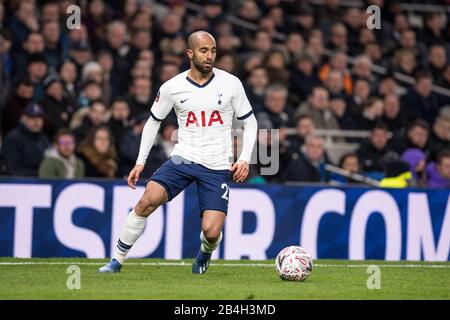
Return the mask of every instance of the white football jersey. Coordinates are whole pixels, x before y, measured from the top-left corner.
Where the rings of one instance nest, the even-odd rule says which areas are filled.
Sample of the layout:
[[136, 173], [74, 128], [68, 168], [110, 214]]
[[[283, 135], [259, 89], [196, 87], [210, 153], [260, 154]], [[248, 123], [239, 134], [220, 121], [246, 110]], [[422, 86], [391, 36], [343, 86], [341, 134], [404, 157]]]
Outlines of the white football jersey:
[[201, 86], [188, 77], [188, 71], [179, 74], [166, 82], [161, 86], [157, 96], [151, 108], [151, 116], [155, 119], [160, 121], [164, 119], [173, 107], [176, 113], [179, 127], [178, 132], [178, 142], [172, 151], [172, 155], [177, 155], [215, 170], [222, 170], [229, 169], [233, 158], [232, 149], [232, 127], [234, 115], [240, 121], [252, 115], [253, 112], [241, 82], [237, 77], [223, 70], [213, 68], [212, 77]]

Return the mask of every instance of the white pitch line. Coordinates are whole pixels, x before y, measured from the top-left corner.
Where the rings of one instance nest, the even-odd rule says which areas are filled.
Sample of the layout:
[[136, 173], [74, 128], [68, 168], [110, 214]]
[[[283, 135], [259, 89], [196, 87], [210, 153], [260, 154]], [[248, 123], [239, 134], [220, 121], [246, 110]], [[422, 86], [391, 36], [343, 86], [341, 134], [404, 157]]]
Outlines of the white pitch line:
[[[316, 267], [329, 267], [352, 268], [366, 268], [373, 265], [385, 268], [450, 268], [450, 265], [432, 264], [392, 264], [324, 264], [318, 263], [313, 265]], [[27, 262], [0, 262], [0, 265], [8, 266], [25, 265], [95, 265], [103, 265], [105, 262], [78, 262], [74, 261], [70, 262]], [[192, 263], [184, 262], [129, 262], [125, 265], [138, 266], [190, 266]], [[274, 264], [260, 263], [211, 263], [210, 266], [237, 267], [274, 267]]]

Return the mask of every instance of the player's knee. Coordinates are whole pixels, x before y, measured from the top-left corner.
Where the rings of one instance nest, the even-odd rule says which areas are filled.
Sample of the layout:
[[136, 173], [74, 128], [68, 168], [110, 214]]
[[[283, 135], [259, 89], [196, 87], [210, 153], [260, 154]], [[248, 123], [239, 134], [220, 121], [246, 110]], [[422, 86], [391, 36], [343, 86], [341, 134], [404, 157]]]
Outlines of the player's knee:
[[217, 241], [219, 239], [221, 230], [220, 226], [216, 226], [212, 225], [214, 226], [209, 226], [203, 230], [204, 237], [205, 237], [208, 242], [213, 243]]

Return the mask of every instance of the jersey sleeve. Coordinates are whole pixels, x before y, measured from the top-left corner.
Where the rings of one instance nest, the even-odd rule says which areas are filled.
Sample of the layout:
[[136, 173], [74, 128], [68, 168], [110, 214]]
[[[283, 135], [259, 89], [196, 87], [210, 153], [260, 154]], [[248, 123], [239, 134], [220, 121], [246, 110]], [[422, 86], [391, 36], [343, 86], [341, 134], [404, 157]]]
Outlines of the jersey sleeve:
[[169, 113], [172, 109], [174, 104], [169, 92], [169, 89], [164, 83], [160, 88], [151, 108], [150, 112], [150, 116], [155, 120], [160, 121], [164, 120], [165, 118]]
[[232, 104], [234, 112], [235, 115], [238, 120], [243, 120], [247, 118], [253, 114], [253, 111], [249, 101], [247, 97], [243, 86], [241, 82], [238, 78], [235, 78], [235, 86], [236, 88], [235, 95], [233, 98], [233, 102]]

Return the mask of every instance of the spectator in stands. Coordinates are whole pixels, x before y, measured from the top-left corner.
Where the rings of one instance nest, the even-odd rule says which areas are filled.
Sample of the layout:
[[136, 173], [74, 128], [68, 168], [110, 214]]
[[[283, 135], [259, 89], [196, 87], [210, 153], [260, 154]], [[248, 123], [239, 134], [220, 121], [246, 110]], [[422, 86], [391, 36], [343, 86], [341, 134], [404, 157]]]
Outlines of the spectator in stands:
[[1, 113], [1, 125], [0, 127], [2, 136], [4, 137], [13, 129], [17, 126], [22, 115], [27, 105], [32, 101], [34, 88], [30, 80], [24, 77], [17, 85], [15, 89], [10, 96], [7, 101], [3, 111]]
[[36, 54], [29, 56], [27, 68], [27, 78], [29, 78], [34, 87], [33, 96], [33, 101], [40, 101], [44, 96], [44, 88], [42, 83], [44, 79], [47, 74], [47, 64], [46, 60], [44, 56], [40, 54]]
[[111, 116], [107, 124], [108, 127], [112, 133], [114, 138], [116, 150], [120, 150], [120, 145], [122, 141], [123, 136], [128, 128], [129, 128], [130, 112], [128, 104], [126, 100], [122, 98], [118, 97], [112, 102], [111, 109]]
[[327, 77], [324, 82], [324, 85], [331, 95], [337, 95], [344, 96], [345, 94], [343, 84], [343, 77], [342, 73], [336, 70], [330, 70]]
[[382, 172], [386, 161], [390, 154], [389, 145], [388, 147], [389, 140], [388, 129], [386, 125], [382, 123], [377, 123], [371, 131], [371, 134], [368, 140], [364, 142], [361, 146], [357, 151], [357, 153], [361, 163], [363, 172]]
[[418, 64], [417, 61], [416, 57], [411, 51], [404, 49], [396, 51], [394, 58], [393, 65], [395, 71], [411, 76], [413, 76], [414, 72], [415, 71]]
[[367, 102], [370, 96], [370, 84], [368, 79], [362, 78], [358, 78], [354, 80], [354, 86], [352, 94], [348, 99], [348, 108], [350, 113], [353, 117], [357, 117], [362, 115], [364, 108], [364, 106]]
[[393, 143], [392, 147], [398, 154], [402, 154], [406, 150], [411, 148], [415, 148], [427, 153], [428, 145], [428, 140], [430, 131], [430, 127], [426, 121], [418, 119], [409, 124], [406, 132], [400, 134]]
[[105, 124], [107, 119], [107, 107], [102, 101], [98, 100], [92, 102], [82, 117], [81, 125], [75, 128], [74, 129], [74, 134], [78, 142], [79, 141], [83, 141], [87, 135], [91, 130], [93, 128], [101, 126]]
[[410, 167], [409, 163], [398, 159], [394, 159], [389, 161], [385, 164], [384, 173], [384, 177], [380, 180], [379, 186], [383, 188], [405, 188], [411, 185], [412, 175], [410, 171]]
[[444, 37], [443, 33], [444, 25], [442, 18], [441, 12], [426, 12], [424, 15], [424, 27], [421, 35], [421, 39], [428, 47], [433, 44], [440, 43], [444, 43]]
[[445, 106], [447, 107], [442, 108], [440, 113], [436, 119], [433, 125], [431, 134], [430, 135], [429, 144], [430, 160], [436, 160], [438, 154], [441, 150], [450, 148], [450, 116], [448, 111], [450, 111], [450, 106]]
[[303, 148], [297, 153], [293, 153], [291, 160], [284, 172], [283, 177], [283, 181], [308, 182], [318, 182], [327, 180], [324, 167], [325, 163], [325, 151], [322, 139], [317, 136], [311, 135], [306, 138]]
[[296, 134], [292, 135], [287, 138], [288, 145], [290, 150], [288, 151], [291, 153], [298, 153], [301, 147], [304, 143], [307, 136], [314, 134], [316, 128], [314, 124], [313, 119], [308, 115], [304, 114], [296, 117], [296, 124], [295, 128], [296, 130]]
[[[135, 164], [138, 154], [144, 126], [149, 116], [149, 113], [143, 113], [132, 120], [132, 125], [125, 133], [121, 142], [119, 154], [120, 155], [119, 172], [119, 177], [123, 176], [127, 176]], [[142, 173], [142, 178], [150, 178], [159, 166], [168, 159], [161, 143], [160, 136], [157, 140], [150, 152], [149, 157], [151, 160], [146, 163], [144, 170]]]
[[389, 72], [381, 76], [381, 77], [377, 85], [377, 92], [379, 96], [385, 96], [389, 94], [397, 95], [398, 96], [400, 95], [402, 90], [399, 85], [395, 78], [391, 72]]
[[350, 130], [355, 129], [356, 125], [352, 116], [349, 111], [347, 107], [347, 102], [343, 95], [331, 95], [329, 102], [330, 109], [334, 116], [338, 122], [340, 129], [345, 130]]
[[110, 52], [113, 58], [113, 68], [111, 72], [112, 90], [113, 88], [112, 96], [121, 95], [125, 94], [128, 88], [130, 76], [130, 71], [133, 63], [130, 52], [130, 47], [127, 41], [128, 30], [126, 24], [120, 20], [116, 20], [107, 25], [107, 35], [106, 37], [107, 43], [104, 48], [105, 49]]
[[85, 64], [92, 60], [92, 55], [91, 46], [85, 41], [80, 41], [78, 42], [71, 42], [69, 49], [69, 57], [72, 62], [74, 62], [77, 68], [77, 74], [81, 76], [82, 69]]
[[[346, 153], [342, 155], [339, 161], [339, 168], [343, 169], [350, 174], [360, 174], [360, 166], [359, 159], [356, 153], [349, 152], [351, 153]], [[335, 183], [341, 184], [346, 183], [362, 183], [362, 182], [343, 175], [332, 172], [330, 175], [330, 182]]]
[[422, 150], [414, 148], [406, 149], [401, 156], [401, 160], [409, 163], [409, 168], [411, 173], [412, 179], [411, 177], [410, 185], [415, 186], [425, 186], [425, 174], [426, 160], [427, 156]]
[[409, 120], [417, 119], [418, 118], [426, 120], [431, 125], [432, 125], [438, 113], [439, 109], [443, 103], [441, 97], [432, 91], [432, 77], [430, 71], [418, 71], [415, 75], [415, 85], [409, 89], [407, 94], [401, 98], [402, 108], [405, 110]]
[[13, 62], [14, 68], [14, 78], [20, 79], [26, 76], [27, 72], [27, 67], [28, 57], [34, 54], [42, 54], [45, 48], [44, 39], [42, 33], [38, 32], [39, 31], [35, 31], [29, 33], [26, 39], [26, 41], [21, 44], [21, 48], [13, 55], [14, 63]]
[[63, 179], [84, 178], [84, 163], [75, 155], [76, 145], [74, 134], [67, 128], [60, 128], [55, 135], [53, 146], [45, 151], [45, 157], [41, 163], [40, 163], [38, 175], [41, 178], [56, 178]]
[[298, 116], [302, 114], [308, 114], [313, 120], [316, 128], [321, 129], [339, 129], [339, 125], [336, 118], [333, 114], [329, 109], [329, 93], [324, 87], [318, 86], [313, 89], [306, 102], [300, 105], [297, 110], [295, 116]]
[[248, 99], [251, 104], [255, 114], [263, 110], [264, 106], [264, 98], [268, 84], [268, 78], [266, 69], [261, 66], [254, 68], [251, 72], [244, 85]]
[[394, 133], [404, 128], [406, 122], [405, 118], [404, 113], [401, 109], [400, 101], [397, 95], [393, 94], [388, 94], [384, 96], [384, 109], [382, 121], [388, 126], [389, 130]]
[[64, 97], [64, 91], [62, 82], [57, 75], [52, 74], [48, 76], [44, 80], [45, 96], [41, 103], [44, 111], [44, 130], [48, 137], [52, 138], [58, 129], [68, 127], [71, 116], [75, 109], [75, 106], [70, 104]]
[[331, 70], [339, 71], [342, 75], [343, 79], [343, 87], [346, 94], [349, 95], [352, 93], [352, 89], [353, 85], [351, 76], [347, 68], [347, 57], [344, 51], [338, 51], [333, 54], [329, 64], [325, 64], [319, 71], [319, 79], [324, 82], [328, 77]]
[[314, 87], [320, 85], [320, 81], [315, 70], [313, 57], [307, 53], [303, 53], [296, 57], [294, 61], [294, 67], [291, 71], [291, 75], [290, 82], [291, 89], [298, 97], [297, 104], [302, 100], [306, 99], [311, 92]]
[[369, 57], [364, 55], [360, 55], [355, 58], [354, 63], [352, 70], [352, 75], [353, 77], [362, 78], [368, 79], [370, 82], [374, 81], [374, 77], [372, 73], [372, 67], [373, 63]]
[[25, 109], [19, 125], [6, 136], [3, 143], [2, 149], [6, 162], [11, 174], [15, 176], [37, 176], [39, 165], [44, 156], [44, 152], [50, 145], [48, 138], [43, 132], [43, 110], [38, 104], [30, 103]]
[[372, 130], [376, 123], [382, 119], [384, 108], [384, 103], [382, 99], [375, 97], [371, 97], [365, 104], [361, 116], [355, 118], [356, 126], [359, 130]]
[[151, 92], [152, 88], [150, 79], [141, 77], [142, 78], [135, 78], [132, 80], [132, 84], [129, 91], [129, 95], [127, 96], [127, 100], [129, 105], [130, 111], [130, 117], [132, 118], [137, 116], [143, 113], [147, 112], [150, 105], [151, 99]]
[[284, 52], [277, 49], [273, 49], [269, 52], [268, 52], [263, 62], [263, 64], [266, 68], [268, 75], [269, 83], [278, 83], [288, 87], [289, 83], [288, 84], [289, 78], [289, 72], [285, 69], [288, 64], [287, 58]]
[[330, 31], [331, 33], [329, 42], [327, 46], [328, 49], [333, 50], [338, 50], [344, 52], [344, 53], [348, 51], [348, 32], [344, 24], [340, 22], [335, 22], [332, 26]]
[[264, 103], [265, 101], [265, 109], [255, 115], [259, 123], [260, 122], [267, 121], [271, 123], [271, 128], [275, 129], [279, 129], [288, 126], [292, 126], [293, 118], [293, 110], [291, 106], [287, 104], [288, 91], [285, 87], [279, 84], [272, 84], [267, 88]]
[[426, 169], [427, 183], [427, 187], [436, 188], [450, 188], [450, 149], [444, 149], [438, 154], [436, 162], [432, 162], [427, 165]]
[[118, 166], [117, 163], [117, 154], [114, 145], [113, 137], [109, 129], [103, 126], [93, 128], [81, 143], [78, 151], [79, 155], [85, 166], [85, 177], [101, 177], [112, 178], [116, 176]]
[[62, 39], [64, 38], [60, 31], [59, 21], [52, 20], [45, 22], [42, 26], [42, 32], [44, 39], [45, 45], [44, 54], [47, 60], [49, 70], [53, 72], [57, 71], [58, 67], [67, 56], [68, 54], [67, 49], [67, 45], [63, 43]]
[[31, 1], [22, 1], [17, 3], [17, 7], [14, 11], [14, 15], [9, 19], [9, 24], [8, 26], [12, 34], [14, 35], [13, 48], [15, 50], [20, 47], [27, 37], [29, 33], [39, 31], [39, 24], [37, 16], [35, 13], [35, 3]]
[[75, 107], [76, 107], [77, 95], [78, 91], [77, 74], [77, 70], [76, 66], [73, 62], [69, 60], [65, 60], [59, 68], [59, 76], [63, 85], [63, 95], [67, 102]]
[[439, 84], [444, 82], [444, 71], [447, 61], [447, 54], [446, 50], [444, 46], [440, 44], [434, 44], [429, 48], [428, 55], [428, 65], [433, 78], [433, 82]]

